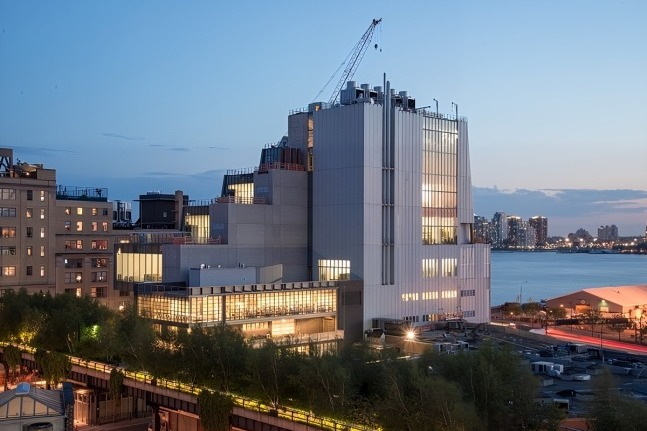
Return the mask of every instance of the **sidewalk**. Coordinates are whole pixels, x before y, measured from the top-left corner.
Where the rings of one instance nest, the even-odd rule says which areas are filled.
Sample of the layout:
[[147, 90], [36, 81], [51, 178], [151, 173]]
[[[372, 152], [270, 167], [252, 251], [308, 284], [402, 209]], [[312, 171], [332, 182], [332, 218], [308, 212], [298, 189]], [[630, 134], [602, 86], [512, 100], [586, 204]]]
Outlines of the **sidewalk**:
[[123, 428], [140, 425], [146, 425], [152, 421], [152, 417], [150, 415], [149, 417], [137, 418], [129, 420], [115, 422], [98, 425], [93, 425], [91, 426], [83, 424], [75, 424], [76, 430], [81, 431], [102, 431], [117, 430]]

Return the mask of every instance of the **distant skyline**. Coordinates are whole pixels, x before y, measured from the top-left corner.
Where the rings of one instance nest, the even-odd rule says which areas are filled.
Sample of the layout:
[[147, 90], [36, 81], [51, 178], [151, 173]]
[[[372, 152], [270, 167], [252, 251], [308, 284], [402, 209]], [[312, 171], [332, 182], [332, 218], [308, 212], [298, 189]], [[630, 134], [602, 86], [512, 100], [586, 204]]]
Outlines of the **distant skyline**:
[[[452, 101], [469, 120], [472, 178], [475, 189], [475, 213], [490, 218], [495, 210], [527, 217], [539, 214], [548, 216], [550, 235], [564, 235], [582, 226], [592, 233], [602, 224], [616, 224], [623, 236], [643, 234], [647, 217], [647, 171], [643, 166], [647, 156], [647, 1], [547, 1], [537, 2], [498, 1], [305, 3], [301, 2], [170, 2], [166, 1], [58, 2], [0, 2], [0, 146], [14, 148], [17, 158], [57, 169], [59, 184], [108, 187], [111, 199], [131, 200], [148, 191], [182, 189], [193, 199], [207, 199], [218, 195], [224, 170], [256, 166], [262, 146], [278, 141], [287, 130], [287, 113], [310, 103], [374, 18], [383, 18], [372, 43], [353, 80], [380, 86], [383, 72], [397, 90], [408, 90], [419, 106], [432, 105], [437, 98], [441, 112], [451, 112]], [[327, 101], [333, 89], [331, 85], [319, 99]]]

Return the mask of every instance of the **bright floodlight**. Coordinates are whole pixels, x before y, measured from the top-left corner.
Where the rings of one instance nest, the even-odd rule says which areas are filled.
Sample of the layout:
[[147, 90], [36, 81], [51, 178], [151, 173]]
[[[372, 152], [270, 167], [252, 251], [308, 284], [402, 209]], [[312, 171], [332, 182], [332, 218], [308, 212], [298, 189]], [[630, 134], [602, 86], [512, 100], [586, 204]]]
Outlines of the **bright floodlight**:
[[415, 334], [414, 331], [408, 331], [406, 335], [406, 338], [409, 340], [413, 340], [415, 338]]

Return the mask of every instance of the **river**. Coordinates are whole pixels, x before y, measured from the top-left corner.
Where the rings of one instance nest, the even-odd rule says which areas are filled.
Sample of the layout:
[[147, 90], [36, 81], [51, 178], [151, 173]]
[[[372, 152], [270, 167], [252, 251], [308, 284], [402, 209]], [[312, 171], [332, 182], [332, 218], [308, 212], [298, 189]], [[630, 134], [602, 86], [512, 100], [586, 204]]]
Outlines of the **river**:
[[518, 301], [520, 294], [522, 302], [533, 300], [547, 299], [585, 288], [592, 287], [647, 284], [647, 255], [566, 253], [546, 252], [493, 252], [491, 259], [491, 305], [497, 305], [506, 302]]

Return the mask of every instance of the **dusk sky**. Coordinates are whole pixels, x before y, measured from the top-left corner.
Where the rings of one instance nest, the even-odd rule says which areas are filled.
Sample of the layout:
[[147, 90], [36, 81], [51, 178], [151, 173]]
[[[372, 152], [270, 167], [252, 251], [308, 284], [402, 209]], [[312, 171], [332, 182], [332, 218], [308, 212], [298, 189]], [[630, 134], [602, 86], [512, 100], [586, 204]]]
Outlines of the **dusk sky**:
[[[647, 1], [452, 1], [279, 2], [55, 1], [0, 1], [0, 146], [14, 148], [14, 158], [56, 169], [58, 184], [109, 188], [109, 199], [131, 200], [150, 190], [172, 193], [179, 188], [193, 199], [208, 199], [218, 195], [224, 170], [257, 166], [262, 146], [277, 142], [287, 131], [288, 111], [310, 104], [375, 17], [383, 19], [370, 46], [353, 80], [380, 86], [384, 72], [394, 88], [409, 91], [419, 106], [432, 105], [437, 98], [441, 112], [451, 112], [454, 101], [469, 120], [471, 162], [476, 213], [491, 218], [495, 210], [528, 218], [540, 214], [549, 218], [549, 234], [562, 236], [582, 226], [595, 235], [600, 225], [617, 224], [621, 235], [644, 234], [647, 212]], [[328, 101], [339, 75], [318, 99]]]

